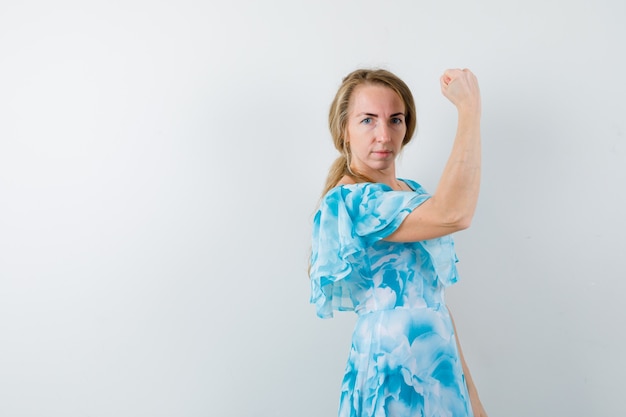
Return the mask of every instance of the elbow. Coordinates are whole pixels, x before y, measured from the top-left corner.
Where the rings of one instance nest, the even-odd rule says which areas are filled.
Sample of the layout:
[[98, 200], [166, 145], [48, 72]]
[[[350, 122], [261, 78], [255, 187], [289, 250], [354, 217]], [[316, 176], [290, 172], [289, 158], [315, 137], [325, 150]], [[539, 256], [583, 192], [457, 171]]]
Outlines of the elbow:
[[450, 202], [446, 200], [439, 200], [434, 195], [429, 201], [433, 202], [430, 207], [435, 216], [437, 225], [452, 233], [467, 229], [471, 226], [475, 210], [475, 206], [472, 204], [462, 204], [454, 201]]
[[472, 215], [468, 213], [456, 213], [449, 216], [448, 217], [445, 223], [449, 228], [455, 232], [464, 230], [468, 229], [471, 225], [472, 221]]
[[457, 224], [457, 231], [465, 230], [469, 228], [471, 225], [472, 221], [471, 217], [467, 217], [469, 218], [464, 218], [460, 220], [459, 221]]

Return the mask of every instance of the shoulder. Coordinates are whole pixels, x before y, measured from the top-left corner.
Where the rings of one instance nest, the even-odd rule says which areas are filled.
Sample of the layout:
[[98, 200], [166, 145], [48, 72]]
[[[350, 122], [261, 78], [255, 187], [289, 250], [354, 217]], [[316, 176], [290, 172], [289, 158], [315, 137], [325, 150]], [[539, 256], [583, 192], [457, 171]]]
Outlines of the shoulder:
[[350, 180], [351, 181], [341, 182], [338, 183], [326, 193], [322, 200], [329, 199], [334, 199], [338, 198], [348, 200], [364, 198], [377, 196], [388, 191], [392, 191], [391, 187], [381, 183], [361, 182], [357, 182]]
[[395, 191], [387, 185], [382, 183], [372, 183], [366, 182], [356, 183], [352, 183], [342, 184], [337, 185], [327, 192], [320, 202], [318, 209], [318, 216], [325, 214], [336, 216], [346, 215], [351, 218], [355, 219], [363, 217], [377, 217], [381, 216], [385, 213], [394, 213], [413, 205], [413, 200], [427, 196], [423, 193], [417, 192]]
[[356, 184], [355, 180], [351, 177], [346, 175], [344, 175], [339, 181], [335, 186], [346, 185]]
[[346, 183], [340, 182], [332, 188], [322, 197], [318, 208], [318, 212], [327, 212], [337, 214], [340, 212], [350, 212], [357, 211], [379, 199], [388, 188], [385, 184], [371, 183], [359, 183], [346, 181]]

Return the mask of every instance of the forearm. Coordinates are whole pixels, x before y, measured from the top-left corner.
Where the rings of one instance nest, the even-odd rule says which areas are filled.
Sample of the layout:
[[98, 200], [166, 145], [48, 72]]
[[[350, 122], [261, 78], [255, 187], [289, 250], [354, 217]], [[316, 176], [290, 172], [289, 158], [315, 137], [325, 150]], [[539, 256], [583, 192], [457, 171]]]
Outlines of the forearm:
[[445, 166], [437, 188], [432, 198], [432, 202], [442, 214], [451, 223], [456, 223], [468, 227], [473, 217], [478, 200], [481, 176], [481, 145], [480, 122], [480, 109], [470, 109], [468, 110], [460, 110], [457, 131], [455, 139], [450, 156]]

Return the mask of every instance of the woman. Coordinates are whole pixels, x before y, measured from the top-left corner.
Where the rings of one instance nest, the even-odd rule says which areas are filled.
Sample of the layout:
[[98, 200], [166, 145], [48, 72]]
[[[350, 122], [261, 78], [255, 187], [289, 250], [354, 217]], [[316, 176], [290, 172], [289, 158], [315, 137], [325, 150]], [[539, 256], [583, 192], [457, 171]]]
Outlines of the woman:
[[341, 154], [330, 170], [324, 194], [314, 220], [310, 274], [312, 287], [311, 302], [315, 304], [319, 317], [332, 317], [334, 310], [354, 310], [358, 315], [342, 387], [339, 417], [486, 416], [463, 356], [452, 319], [444, 300], [444, 288], [457, 281], [456, 258], [451, 234], [469, 227], [478, 200], [480, 177], [480, 131], [481, 99], [476, 77], [467, 69], [449, 69], [440, 78], [441, 91], [458, 109], [458, 127], [451, 153], [434, 194], [430, 195], [415, 181], [396, 178], [395, 161], [402, 149], [412, 138], [416, 125], [415, 105], [411, 92], [404, 82], [387, 70], [355, 70], [345, 77], [330, 108], [329, 125], [335, 146]]

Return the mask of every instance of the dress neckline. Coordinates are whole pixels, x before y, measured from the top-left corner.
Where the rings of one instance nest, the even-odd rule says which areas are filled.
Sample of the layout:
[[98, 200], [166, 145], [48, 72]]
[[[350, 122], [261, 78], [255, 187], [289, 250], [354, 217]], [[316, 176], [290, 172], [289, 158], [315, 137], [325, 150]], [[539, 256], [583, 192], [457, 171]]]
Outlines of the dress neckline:
[[[416, 190], [407, 180], [400, 178], [396, 178], [397, 181], [400, 181], [406, 185], [407, 185], [411, 192], [412, 191], [416, 191]], [[400, 190], [403, 191], [408, 191], [406, 190]]]

